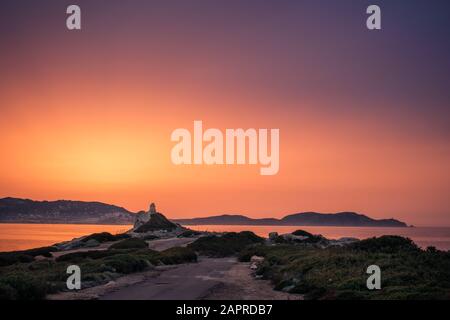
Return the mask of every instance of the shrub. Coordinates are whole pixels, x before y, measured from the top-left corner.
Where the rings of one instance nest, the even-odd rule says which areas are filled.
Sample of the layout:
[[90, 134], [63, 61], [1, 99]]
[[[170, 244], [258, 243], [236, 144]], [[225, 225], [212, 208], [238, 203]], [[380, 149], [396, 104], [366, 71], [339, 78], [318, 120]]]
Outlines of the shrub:
[[47, 291], [47, 286], [45, 282], [37, 278], [30, 276], [26, 274], [11, 274], [13, 275], [2, 276], [0, 279], [0, 299], [15, 300], [35, 300], [44, 299]]
[[220, 236], [213, 235], [199, 238], [194, 242], [187, 246], [200, 253], [208, 256], [219, 257], [223, 257], [233, 255], [240, 252], [247, 246], [265, 242], [264, 239], [257, 236], [253, 233], [248, 231], [244, 231], [239, 233], [230, 232]]
[[57, 247], [50, 246], [48, 247], [44, 247], [26, 250], [10, 252], [4, 252], [0, 253], [0, 266], [6, 266], [11, 265], [17, 263], [24, 263], [31, 262], [35, 259], [33, 258], [40, 255], [47, 257], [51, 257], [52, 256], [51, 252], [57, 251]]
[[420, 250], [417, 246], [411, 239], [399, 236], [385, 235], [387, 236], [375, 237], [362, 240], [351, 244], [349, 247], [353, 249], [364, 251], [376, 252], [383, 253], [394, 253], [402, 251], [418, 251]]
[[90, 240], [95, 240], [99, 242], [99, 243], [116, 241], [125, 239], [130, 238], [130, 235], [124, 233], [122, 234], [113, 235], [107, 232], [102, 232], [100, 233], [95, 233], [88, 236], [87, 236], [80, 241], [84, 242], [88, 242]]
[[17, 263], [23, 263], [30, 262], [34, 260], [34, 256], [24, 254], [20, 252], [3, 252], [5, 253], [0, 253], [0, 266], [6, 266], [11, 265]]
[[161, 257], [161, 261], [165, 264], [177, 264], [191, 262], [196, 262], [197, 260], [197, 256], [195, 252], [191, 248], [181, 247], [175, 247], [167, 249], [161, 252], [160, 251]]
[[126, 274], [137, 272], [141, 271], [145, 269], [149, 266], [149, 261], [141, 257], [136, 256], [129, 254], [121, 254], [108, 257], [103, 261], [105, 266], [113, 268], [115, 272]]
[[143, 240], [138, 238], [129, 238], [116, 243], [115, 243], [108, 248], [111, 249], [129, 249], [133, 248], [135, 249], [144, 248], [148, 248], [148, 244]]
[[313, 234], [310, 233], [306, 231], [302, 230], [297, 230], [291, 233], [296, 236], [312, 237], [313, 237]]
[[[94, 250], [90, 251], [82, 251], [69, 253], [58, 257], [56, 260], [58, 262], [63, 262], [68, 261], [73, 262], [82, 261], [88, 258], [91, 259], [98, 259], [106, 257], [117, 254], [118, 253], [114, 250]], [[119, 252], [123, 253], [122, 251]]]
[[155, 235], [147, 235], [144, 237], [140, 239], [147, 240], [154, 240], [159, 239], [159, 237]]
[[193, 230], [188, 230], [186, 231], [185, 231], [179, 235], [178, 236], [179, 238], [186, 237], [191, 237], [201, 235], [201, 232], [200, 232]]

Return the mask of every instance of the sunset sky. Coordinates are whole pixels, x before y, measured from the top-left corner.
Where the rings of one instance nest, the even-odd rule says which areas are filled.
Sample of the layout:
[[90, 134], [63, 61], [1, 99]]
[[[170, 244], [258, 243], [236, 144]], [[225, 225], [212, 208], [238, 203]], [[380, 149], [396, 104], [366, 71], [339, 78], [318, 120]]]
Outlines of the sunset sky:
[[[450, 226], [450, 34], [450, 1], [299, 1], [224, 1], [136, 1], [21, 1], [6, 0], [0, 3], [0, 197], [20, 197], [41, 200], [65, 199], [108, 202], [135, 211], [147, 209], [150, 202], [156, 202], [159, 210], [171, 218], [196, 217], [227, 213], [243, 214], [254, 217], [280, 217], [294, 212], [311, 211], [325, 212], [356, 211], [377, 218], [396, 218], [411, 224], [429, 226]], [[223, 166], [174, 166], [170, 157], [172, 131], [178, 127], [192, 130], [193, 120], [202, 120], [205, 128], [280, 128], [280, 172], [274, 176], [260, 176], [259, 165]], [[82, 9], [82, 31], [69, 31], [66, 27], [66, 6], [77, 3]], [[382, 31], [370, 31], [366, 28], [367, 6], [376, 2], [382, 8]]]

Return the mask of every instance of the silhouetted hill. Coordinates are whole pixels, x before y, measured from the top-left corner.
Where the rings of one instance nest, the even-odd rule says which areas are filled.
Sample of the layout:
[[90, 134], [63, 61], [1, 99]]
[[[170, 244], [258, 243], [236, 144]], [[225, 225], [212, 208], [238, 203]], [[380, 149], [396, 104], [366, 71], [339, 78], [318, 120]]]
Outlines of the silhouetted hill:
[[[35, 201], [27, 199], [11, 198], [2, 198], [0, 202], [0, 222], [5, 223], [69, 223], [92, 224], [134, 224], [136, 215], [124, 208], [99, 202], [89, 202], [64, 200], [52, 201]], [[378, 220], [353, 212], [344, 212], [329, 214], [310, 212], [306, 212], [288, 215], [281, 219], [272, 218], [254, 219], [241, 215], [224, 215], [201, 218], [171, 220], [184, 225], [281, 225], [304, 226], [350, 226], [385, 227], [406, 227], [406, 223], [393, 219], [384, 219]]]
[[95, 224], [132, 224], [134, 221], [134, 214], [121, 207], [98, 202], [68, 201], [69, 200], [47, 201], [35, 201], [27, 199], [11, 198], [2, 198], [0, 201], [0, 222], [7, 223], [70, 223]]
[[406, 227], [407, 225], [403, 222], [393, 219], [383, 219], [379, 220], [373, 219], [364, 215], [352, 212], [344, 212], [328, 214], [312, 212], [307, 212], [303, 213], [298, 213], [286, 216], [281, 219], [270, 218], [260, 219], [254, 219], [239, 215], [224, 215], [201, 218], [185, 219], [178, 219], [174, 221], [183, 225], [280, 225], [303, 226], [353, 226], [376, 227]]

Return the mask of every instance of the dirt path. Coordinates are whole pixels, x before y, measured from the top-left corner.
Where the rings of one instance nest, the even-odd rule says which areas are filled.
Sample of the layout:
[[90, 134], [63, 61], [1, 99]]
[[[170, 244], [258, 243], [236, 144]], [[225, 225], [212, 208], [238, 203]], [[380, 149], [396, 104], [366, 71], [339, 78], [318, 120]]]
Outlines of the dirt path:
[[89, 288], [76, 292], [64, 292], [48, 296], [47, 299], [58, 300], [76, 300], [90, 299], [113, 300], [195, 300], [199, 299], [214, 300], [301, 300], [303, 296], [274, 291], [271, 284], [264, 280], [257, 280], [253, 277], [248, 263], [238, 263], [235, 258], [200, 258], [198, 263], [159, 267], [153, 270], [124, 276], [104, 285]]
[[249, 263], [237, 263], [225, 273], [221, 283], [214, 288], [209, 294], [203, 298], [207, 300], [303, 300], [303, 296], [273, 290], [273, 287], [269, 281], [265, 280], [256, 280], [252, 274]]
[[208, 295], [213, 288], [221, 284], [226, 273], [231, 267], [237, 263], [235, 258], [223, 258], [219, 259], [207, 258], [201, 258], [198, 263], [180, 265], [172, 269], [164, 271], [157, 276], [146, 280], [140, 283], [134, 284], [103, 295], [100, 299], [105, 300], [191, 300], [200, 299]]

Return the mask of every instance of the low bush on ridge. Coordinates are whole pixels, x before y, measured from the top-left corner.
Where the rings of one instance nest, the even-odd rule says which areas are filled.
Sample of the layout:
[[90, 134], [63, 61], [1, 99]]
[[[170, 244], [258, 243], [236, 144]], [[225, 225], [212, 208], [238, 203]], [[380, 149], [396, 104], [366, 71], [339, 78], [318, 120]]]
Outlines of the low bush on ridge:
[[120, 234], [113, 235], [110, 233], [106, 232], [103, 232], [99, 233], [95, 233], [88, 236], [87, 236], [80, 241], [85, 242], [86, 242], [90, 240], [95, 240], [99, 242], [100, 243], [116, 241], [126, 239], [132, 237], [129, 235], [124, 233]]
[[111, 249], [133, 249], [148, 248], [148, 245], [146, 241], [138, 238], [129, 238], [113, 244], [108, 248]]
[[180, 238], [187, 237], [192, 237], [196, 236], [201, 235], [201, 232], [200, 232], [193, 230], [187, 230], [183, 232], [176, 237]]
[[233, 232], [226, 233], [220, 236], [214, 235], [202, 237], [187, 246], [203, 255], [215, 257], [224, 257], [234, 255], [250, 245], [260, 244], [266, 241], [262, 238], [249, 231], [245, 231], [237, 233]]
[[51, 252], [57, 251], [57, 247], [49, 246], [47, 247], [43, 247], [32, 249], [19, 251], [9, 252], [0, 252], [0, 267], [5, 266], [11, 265], [17, 263], [22, 263], [34, 261], [34, 257], [39, 256], [50, 257], [52, 256]]

